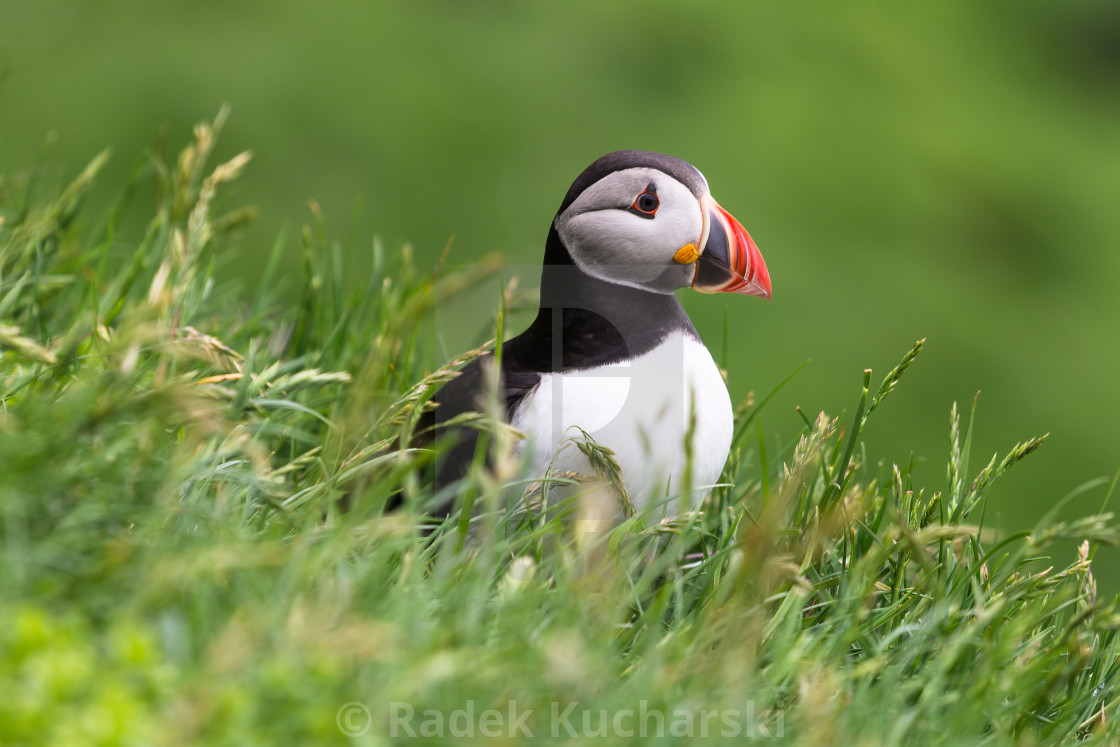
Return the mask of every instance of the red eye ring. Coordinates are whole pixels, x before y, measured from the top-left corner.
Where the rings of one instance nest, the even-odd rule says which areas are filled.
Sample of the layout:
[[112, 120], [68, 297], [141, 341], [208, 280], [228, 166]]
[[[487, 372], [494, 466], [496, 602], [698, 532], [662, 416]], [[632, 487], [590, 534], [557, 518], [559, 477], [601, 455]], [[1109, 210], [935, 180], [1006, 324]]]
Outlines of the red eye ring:
[[650, 183], [641, 194], [637, 196], [632, 204], [628, 209], [632, 213], [644, 218], [653, 218], [659, 207], [659, 199], [656, 193], [656, 188], [654, 184]]

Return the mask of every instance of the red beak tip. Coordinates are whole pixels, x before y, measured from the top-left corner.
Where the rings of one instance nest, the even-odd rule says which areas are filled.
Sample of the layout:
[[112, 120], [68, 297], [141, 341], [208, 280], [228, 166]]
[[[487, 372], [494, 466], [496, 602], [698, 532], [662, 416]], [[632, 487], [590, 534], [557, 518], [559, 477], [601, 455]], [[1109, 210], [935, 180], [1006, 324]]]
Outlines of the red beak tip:
[[727, 242], [722, 251], [715, 261], [725, 271], [724, 282], [697, 289], [706, 292], [726, 292], [750, 295], [772, 301], [772, 290], [769, 272], [757, 246], [745, 228], [729, 213], [716, 202], [711, 199], [713, 230], [720, 230]]

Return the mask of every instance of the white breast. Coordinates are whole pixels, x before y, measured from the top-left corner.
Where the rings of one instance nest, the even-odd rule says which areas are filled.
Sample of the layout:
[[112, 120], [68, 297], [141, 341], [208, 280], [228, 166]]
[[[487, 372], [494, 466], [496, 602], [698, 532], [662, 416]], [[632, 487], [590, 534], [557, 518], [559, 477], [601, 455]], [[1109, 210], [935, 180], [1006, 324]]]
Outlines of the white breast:
[[[518, 445], [535, 476], [543, 475], [551, 463], [554, 472], [569, 470], [595, 475], [584, 456], [574, 444], [565, 442], [582, 437], [576, 427], [588, 432], [596, 441], [611, 448], [616, 454], [630, 498], [638, 509], [648, 506], [659, 515], [662, 507], [671, 515], [680, 509], [679, 497], [687, 490], [690, 494], [689, 501], [694, 507], [718, 479], [729, 453], [732, 434], [732, 409], [727, 389], [709, 352], [696, 338], [683, 333], [672, 333], [655, 349], [635, 359], [603, 367], [543, 375], [539, 386], [520, 403], [513, 413], [512, 424], [528, 437]], [[683, 486], [686, 457], [685, 439], [692, 416], [696, 418], [692, 438], [692, 484]]]

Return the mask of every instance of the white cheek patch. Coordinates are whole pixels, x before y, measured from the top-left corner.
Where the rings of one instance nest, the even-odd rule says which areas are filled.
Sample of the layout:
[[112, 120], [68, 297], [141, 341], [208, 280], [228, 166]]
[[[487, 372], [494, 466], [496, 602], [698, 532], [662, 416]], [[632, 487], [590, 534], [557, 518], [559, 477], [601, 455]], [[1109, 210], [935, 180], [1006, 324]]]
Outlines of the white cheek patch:
[[658, 219], [644, 219], [625, 211], [606, 210], [580, 214], [568, 223], [566, 244], [575, 261], [588, 273], [616, 282], [626, 280], [639, 283], [654, 280], [664, 269], [657, 256], [658, 234], [663, 225]]
[[[557, 231], [576, 264], [590, 275], [609, 282], [666, 292], [689, 285], [695, 268], [674, 263], [673, 256], [685, 244], [699, 242], [703, 227], [700, 203], [687, 187], [661, 172], [650, 169], [632, 169], [609, 175], [587, 189], [556, 221]], [[655, 185], [660, 204], [653, 219], [637, 215], [627, 209], [651, 182]]]

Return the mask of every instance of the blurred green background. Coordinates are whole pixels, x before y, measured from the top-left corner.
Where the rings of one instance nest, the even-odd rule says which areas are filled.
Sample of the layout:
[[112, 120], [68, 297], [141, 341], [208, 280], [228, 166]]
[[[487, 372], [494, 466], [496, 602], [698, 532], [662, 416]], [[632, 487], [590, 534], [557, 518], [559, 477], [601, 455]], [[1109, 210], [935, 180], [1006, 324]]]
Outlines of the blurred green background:
[[[376, 234], [392, 252], [410, 242], [421, 267], [432, 267], [453, 234], [450, 260], [464, 264], [498, 250], [514, 265], [536, 265], [552, 215], [571, 180], [596, 156], [619, 147], [657, 150], [686, 158], [705, 172], [716, 198], [745, 224], [763, 251], [773, 279], [774, 302], [682, 294], [702, 335], [718, 351], [725, 311], [731, 325], [730, 377], [733, 399], [768, 391], [807, 358], [813, 361], [767, 409], [762, 420], [771, 445], [789, 444], [802, 425], [793, 408], [834, 413], [855, 407], [863, 367], [874, 367], [876, 383], [917, 337], [930, 339], [915, 368], [869, 426], [870, 457], [903, 463], [919, 456], [918, 484], [943, 487], [950, 405], [981, 392], [972, 471], [1019, 440], [1050, 431], [1051, 441], [996, 486], [987, 516], [1005, 528], [1023, 528], [1069, 491], [1120, 466], [1117, 430], [1120, 396], [1120, 10], [1114, 2], [765, 3], [761, 2], [304, 2], [0, 0], [0, 170], [13, 178], [69, 176], [107, 144], [115, 152], [100, 195], [106, 205], [149, 150], [177, 151], [194, 123], [233, 105], [218, 155], [252, 149], [256, 158], [226, 203], [251, 202], [261, 211], [226, 270], [251, 287], [264, 256], [286, 226], [293, 273], [298, 271], [298, 231], [314, 198], [360, 273]], [[122, 245], [138, 236], [153, 197], [141, 192], [123, 226]], [[1100, 484], [1072, 501], [1068, 515], [1098, 510], [1108, 487]], [[473, 308], [475, 337], [492, 320], [494, 298]]]

